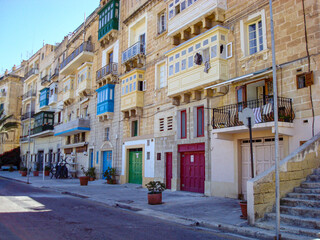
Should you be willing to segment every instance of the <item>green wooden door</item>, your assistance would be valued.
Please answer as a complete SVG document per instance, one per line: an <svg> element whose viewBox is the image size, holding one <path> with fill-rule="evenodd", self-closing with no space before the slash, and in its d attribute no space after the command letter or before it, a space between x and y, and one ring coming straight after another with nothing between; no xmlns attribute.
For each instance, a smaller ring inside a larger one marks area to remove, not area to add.
<svg viewBox="0 0 320 240"><path fill-rule="evenodd" d="M129 183L142 184L142 151L138 150L130 150L129 155Z"/></svg>

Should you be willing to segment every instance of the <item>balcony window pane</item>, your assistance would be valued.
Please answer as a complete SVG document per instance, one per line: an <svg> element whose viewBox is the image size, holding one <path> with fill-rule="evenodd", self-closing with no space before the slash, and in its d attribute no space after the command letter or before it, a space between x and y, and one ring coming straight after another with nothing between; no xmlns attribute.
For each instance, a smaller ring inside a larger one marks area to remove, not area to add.
<svg viewBox="0 0 320 240"><path fill-rule="evenodd" d="M173 65L170 65L169 68L169 76L172 76L173 74Z"/></svg>
<svg viewBox="0 0 320 240"><path fill-rule="evenodd" d="M188 68L194 67L193 66L193 56L189 56L188 59Z"/></svg>
<svg viewBox="0 0 320 240"><path fill-rule="evenodd" d="M180 62L176 62L175 65L175 73L178 73L180 70Z"/></svg>
<svg viewBox="0 0 320 240"><path fill-rule="evenodd" d="M111 100L113 100L113 89L110 89L110 93L109 98Z"/></svg>
<svg viewBox="0 0 320 240"><path fill-rule="evenodd" d="M217 45L215 45L211 47L211 58L213 58L217 57Z"/></svg>
<svg viewBox="0 0 320 240"><path fill-rule="evenodd" d="M185 70L186 68L186 59L183 59L181 63L181 70Z"/></svg>

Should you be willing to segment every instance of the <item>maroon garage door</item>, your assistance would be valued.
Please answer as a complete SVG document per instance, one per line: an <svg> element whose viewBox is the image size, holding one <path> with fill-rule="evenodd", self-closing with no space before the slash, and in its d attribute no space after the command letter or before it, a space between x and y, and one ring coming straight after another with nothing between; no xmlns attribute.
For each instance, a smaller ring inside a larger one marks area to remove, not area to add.
<svg viewBox="0 0 320 240"><path fill-rule="evenodd" d="M194 144L186 144L178 145L178 151L180 154L180 172L181 184L180 189L184 191L188 191L195 192L204 193L205 169L205 143L198 143Z"/></svg>

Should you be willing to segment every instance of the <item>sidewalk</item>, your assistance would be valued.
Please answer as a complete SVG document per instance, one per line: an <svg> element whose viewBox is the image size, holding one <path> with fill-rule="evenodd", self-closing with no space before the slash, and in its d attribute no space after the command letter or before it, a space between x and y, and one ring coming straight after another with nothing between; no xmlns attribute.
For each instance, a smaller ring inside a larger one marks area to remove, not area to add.
<svg viewBox="0 0 320 240"><path fill-rule="evenodd" d="M163 204L159 205L151 205L147 204L147 189L141 187L141 185L131 184L114 185L106 184L106 180L98 180L89 182L88 186L80 186L78 179L51 179L45 176L45 180L41 175L38 177L29 176L29 181L33 187L46 188L65 194L68 194L92 200L112 206L135 211L140 214L152 216L186 225L194 225L231 232L260 239L270 239L274 236L272 232L253 227L248 226L247 221L240 218L241 212L238 200L228 198L212 197L207 197L202 194L188 192L167 190L163 192ZM9 178L19 181L26 182L27 178L22 176L17 172L0 171L0 177ZM285 240L291 238L281 238Z"/></svg>

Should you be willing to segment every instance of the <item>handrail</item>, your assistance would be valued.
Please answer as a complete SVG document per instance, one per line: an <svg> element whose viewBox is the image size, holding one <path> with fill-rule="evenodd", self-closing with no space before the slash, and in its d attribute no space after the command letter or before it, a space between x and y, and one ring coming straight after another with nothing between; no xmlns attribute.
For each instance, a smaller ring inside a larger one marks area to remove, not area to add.
<svg viewBox="0 0 320 240"><path fill-rule="evenodd" d="M24 100L30 97L35 96L36 96L36 91L34 90L29 90L29 91L22 95L23 100Z"/></svg>
<svg viewBox="0 0 320 240"><path fill-rule="evenodd" d="M96 72L96 81L100 80L100 79L109 74L113 74L117 75L118 73L118 63L117 63L112 62L107 65L103 67Z"/></svg>
<svg viewBox="0 0 320 240"><path fill-rule="evenodd" d="M274 121L273 96L268 96L264 98L248 101L238 103L224 106L213 109L212 124L213 129L216 129L229 127L240 126L244 124L239 120L239 113L245 108L252 108L255 116L255 123L271 122ZM288 122L293 123L294 115L292 105L292 99L282 97L278 97L279 121Z"/></svg>
<svg viewBox="0 0 320 240"><path fill-rule="evenodd" d="M81 53L85 51L92 52L93 52L93 45L92 43L87 41L88 42L84 42L68 56L60 65L60 70L61 70L73 60Z"/></svg>
<svg viewBox="0 0 320 240"><path fill-rule="evenodd" d="M28 73L24 76L23 80L24 80L28 79L31 75L36 74L38 74L38 68L32 68L32 69L28 71Z"/></svg>
<svg viewBox="0 0 320 240"><path fill-rule="evenodd" d="M124 51L122 53L122 64L139 54L145 54L145 44L139 41L137 42Z"/></svg>
<svg viewBox="0 0 320 240"><path fill-rule="evenodd" d="M50 82L50 79L48 75L45 75L45 76L41 78L41 85L45 84L46 82Z"/></svg>
<svg viewBox="0 0 320 240"><path fill-rule="evenodd" d="M23 120L28 119L30 115L30 111L28 112L27 112L21 115L21 120ZM34 116L35 112L36 111L31 111L31 118Z"/></svg>

